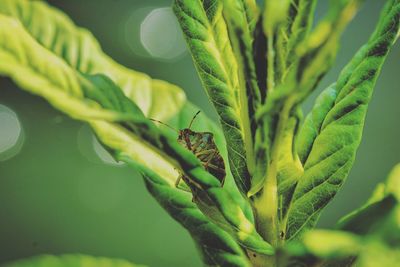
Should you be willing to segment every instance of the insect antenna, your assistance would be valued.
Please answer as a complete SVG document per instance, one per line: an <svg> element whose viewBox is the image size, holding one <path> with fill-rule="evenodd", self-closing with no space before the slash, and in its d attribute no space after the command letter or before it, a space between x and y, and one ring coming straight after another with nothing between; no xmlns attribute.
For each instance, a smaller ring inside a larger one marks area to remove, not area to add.
<svg viewBox="0 0 400 267"><path fill-rule="evenodd" d="M150 118L151 121L159 123L173 130L179 134L179 131L171 126L165 123L158 120L157 120Z"/></svg>
<svg viewBox="0 0 400 267"><path fill-rule="evenodd" d="M199 110L194 116L191 121L189 125L188 129L191 129L191 127L195 119L201 111Z"/></svg>

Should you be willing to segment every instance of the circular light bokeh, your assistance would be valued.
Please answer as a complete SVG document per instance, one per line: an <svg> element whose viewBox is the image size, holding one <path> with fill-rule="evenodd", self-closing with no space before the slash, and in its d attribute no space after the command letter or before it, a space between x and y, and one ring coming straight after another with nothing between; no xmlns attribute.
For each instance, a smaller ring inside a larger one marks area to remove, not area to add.
<svg viewBox="0 0 400 267"><path fill-rule="evenodd" d="M91 128L87 124L83 124L78 132L77 141L79 150L83 156L87 158L90 162L97 163L104 163L110 165L117 166L121 166L125 164L122 162L117 162L110 154L100 143L97 139Z"/></svg>
<svg viewBox="0 0 400 267"><path fill-rule="evenodd" d="M143 46L150 55L156 58L167 60L175 59L184 54L186 50L186 46L181 31L171 8L169 7L155 8L145 17L140 26L140 40Z"/></svg>
<svg viewBox="0 0 400 267"><path fill-rule="evenodd" d="M117 162L105 148L103 147L94 134L92 136L92 142L93 148L96 154L102 162L111 165L120 166L125 164L122 162Z"/></svg>
<svg viewBox="0 0 400 267"><path fill-rule="evenodd" d="M16 113L6 106L0 104L0 161L4 161L9 159L13 157L19 153L22 148L23 143L24 139L23 129Z"/></svg>

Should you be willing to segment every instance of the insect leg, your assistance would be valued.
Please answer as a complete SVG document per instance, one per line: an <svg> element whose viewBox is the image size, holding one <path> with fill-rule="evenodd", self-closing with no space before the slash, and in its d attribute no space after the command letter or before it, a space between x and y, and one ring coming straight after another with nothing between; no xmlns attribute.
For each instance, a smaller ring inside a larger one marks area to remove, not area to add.
<svg viewBox="0 0 400 267"><path fill-rule="evenodd" d="M204 168L208 171L210 169L212 169L220 173L225 175L225 169L221 168L220 167L215 165L211 163L212 159L219 154L218 150L214 149L213 149L209 151L212 151L209 155L207 159L207 161L202 163ZM221 182L221 186L223 186L225 181L224 177Z"/></svg>
<svg viewBox="0 0 400 267"><path fill-rule="evenodd" d="M222 172L226 172L225 171L224 169L217 166L213 164L210 163L206 166L209 168L213 169L222 173ZM203 166L206 167L204 166L205 164L204 162Z"/></svg>
<svg viewBox="0 0 400 267"><path fill-rule="evenodd" d="M210 153L208 158L206 162L205 163L204 167L207 169L209 164L210 164L211 161L218 152L216 149L211 149L210 152L212 153Z"/></svg>
<svg viewBox="0 0 400 267"><path fill-rule="evenodd" d="M180 174L175 183L175 187L182 190L187 192L191 192L191 191L187 186L185 182L183 185L180 185L181 180L183 180L182 177L183 179L183 174Z"/></svg>
<svg viewBox="0 0 400 267"><path fill-rule="evenodd" d="M182 174L181 173L175 182L175 186L177 189L182 178Z"/></svg>
<svg viewBox="0 0 400 267"><path fill-rule="evenodd" d="M203 150L196 153L195 154L196 157L198 157L202 155L209 154L207 157L208 160L210 154L211 156L212 154L211 160L213 156L214 158L216 150L214 149L206 149L208 150Z"/></svg>

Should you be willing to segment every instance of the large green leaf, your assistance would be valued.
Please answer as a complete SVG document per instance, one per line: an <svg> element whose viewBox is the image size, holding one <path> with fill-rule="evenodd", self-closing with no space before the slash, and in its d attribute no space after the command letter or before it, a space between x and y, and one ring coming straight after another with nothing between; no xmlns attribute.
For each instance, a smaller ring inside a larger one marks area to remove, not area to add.
<svg viewBox="0 0 400 267"><path fill-rule="evenodd" d="M336 84L326 90L320 98L311 112L307 117L299 135L298 142L299 155L304 166L304 173L299 179L287 215L287 223L284 227L287 239L293 239L302 231L314 225L322 209L334 196L346 178L353 163L356 151L360 142L366 112L376 80L387 54L397 37L399 28L400 0L389 1L381 16L380 22L367 44L361 48L355 56L342 72Z"/></svg>
<svg viewBox="0 0 400 267"><path fill-rule="evenodd" d="M318 83L326 73L332 66L335 61L337 51L339 47L341 35L360 7L364 0L340 0L338 1L330 1L331 6L326 16L309 35L303 42L294 47L297 58L295 61L295 67L287 74L289 79L295 80L297 83L296 91L293 97L298 98L297 101L302 101L309 95L311 91L315 89ZM284 86L291 86L289 81L289 84Z"/></svg>
<svg viewBox="0 0 400 267"><path fill-rule="evenodd" d="M178 129L186 127L190 117L197 111L192 107L180 109L185 98L183 92L177 87L162 81L151 80L147 75L130 70L114 62L102 52L97 42L91 34L84 29L78 28L64 14L42 2L36 2L21 0L15 1L1 1L0 6L0 14L6 14L20 20L33 38L42 46L59 56L62 60L50 55L50 59L59 62L64 61L64 68L68 70L71 76L79 76L73 69L86 73L102 72L110 76L122 88L125 95L136 102L145 114L153 118L165 120L178 112L179 123L174 125ZM178 175L171 165L156 151L142 143L139 139L118 125L104 121L96 120L91 123L101 141L113 150L124 151L124 157L128 157L130 162L134 159L136 167L151 169L167 181L165 187L171 187L168 192L176 194L177 199L183 193L171 186ZM70 97L62 93L63 87L58 91L48 90L47 94L39 93L50 101L57 102L57 97L65 101L58 101L57 108L61 105L67 109L62 110L71 115L78 113L73 117L81 118L82 105L79 100L75 101L76 107L70 109L67 101ZM198 224L186 225L189 231L201 232L205 236L209 235L212 240L215 233L223 232L227 240L226 233L216 227L205 227L202 232L197 228ZM224 258L216 254L225 254L221 247L212 252L211 246L205 251L204 257L212 259L217 258L219 263L223 263ZM227 177L226 188L240 199L231 177ZM200 131L208 130L215 133L220 129L208 122L201 124ZM190 201L188 210L199 215L200 211ZM217 137L217 144L225 149L223 137L220 133ZM181 223L185 223L192 214L188 213L183 218L176 217ZM155 195L159 202L164 202L163 206L167 205L168 199L164 199L161 195ZM247 207L248 218L252 218L251 211ZM41 58L45 58L51 53L42 53ZM40 48L35 50L40 55L40 51L45 50ZM42 79L46 79L46 74L44 70ZM20 76L20 81L23 82L24 77ZM54 69L54 73L61 70ZM202 218L205 223L208 219ZM49 99L51 93L54 97ZM44 60L41 64L46 65ZM86 111L87 116L91 114ZM8 64L12 62L3 62Z"/></svg>
<svg viewBox="0 0 400 267"><path fill-rule="evenodd" d="M264 16L264 29L266 36L267 47L268 56L267 54L268 90L271 94L275 87L286 81L287 73L293 68L294 64L297 60L297 55L296 50L297 46L307 38L311 29L313 22L314 12L317 0L293 0L291 1L266 1Z"/></svg>
<svg viewBox="0 0 400 267"><path fill-rule="evenodd" d="M255 165L253 149L253 136L251 118L254 114L254 104L249 104L247 94L257 95L255 76L251 53L243 54L244 46L250 49L252 41L251 33L253 26L246 13L250 6L254 5L254 1L243 1L227 2L215 1L175 1L174 9L182 28L204 86L220 117L228 148L228 156L231 170L241 193L245 195L250 188L250 175L254 170ZM242 212L230 204L234 201L219 188L213 187L199 198L198 207L206 214L214 214L213 221L235 236L239 243L248 250L263 254L272 254L271 246L266 243L256 232L253 224L244 223ZM247 228L251 235L246 234L239 231L230 229L229 225L240 225L242 229ZM231 18L235 14L240 15L240 21L237 22ZM252 79L246 80L249 73L253 74ZM225 203L220 206L216 203ZM233 40L231 44L230 35ZM244 238L247 244L243 243ZM216 204L212 205L210 201Z"/></svg>
<svg viewBox="0 0 400 267"><path fill-rule="evenodd" d="M204 263L211 265L222 266L225 264L229 264L233 266L245 266L249 265L247 257L242 249L228 233L213 223L200 212L192 201L192 196L188 193L171 186L161 181L160 177L147 175L146 184L149 191L166 210L169 214L185 227L193 237L201 251ZM199 132L208 131L214 134L215 141L223 157L226 158L227 152L224 137L220 129L210 120L204 114L200 114L192 125L192 129ZM225 181L224 188L234 197L235 201L239 203L249 220L253 221L251 209L238 190L229 171L229 165L226 165L227 176ZM189 103L187 103L176 117L175 116L168 124L178 129L186 128L194 115L199 109Z"/></svg>
<svg viewBox="0 0 400 267"><path fill-rule="evenodd" d="M370 242L359 256L354 266L361 267L365 267L386 266L395 267L399 265L400 259L400 251L399 247L394 247L388 246L379 242Z"/></svg>
<svg viewBox="0 0 400 267"><path fill-rule="evenodd" d="M254 158L253 146L256 125L255 114L262 101L262 93L257 79L256 66L253 49L254 41L254 32L258 18L259 12L258 7L254 0L249 0L245 1L241 0L226 0L221 2L223 3L223 16L226 22L229 35L229 38L238 67L238 73L240 89L239 90L239 101L241 112L242 123L246 130L244 134L247 157L247 163L250 174L254 175L256 162Z"/></svg>
<svg viewBox="0 0 400 267"><path fill-rule="evenodd" d="M311 254L316 256L320 258L328 259L332 259L343 258L356 255L360 252L362 245L362 240L359 236L349 233L343 231L323 230L313 230L304 234L301 240L301 244L295 243L288 245L288 249L292 252L290 253L300 256L307 254Z"/></svg>
<svg viewBox="0 0 400 267"><path fill-rule="evenodd" d="M265 0L262 21L262 26L264 34L266 38L266 62L267 60L266 86L268 98L274 93L276 85L280 82L286 67L285 57L286 51L285 43L288 37L288 33L286 32L284 27L287 21L289 14L289 9L292 1L288 0L277 1L271 0Z"/></svg>
<svg viewBox="0 0 400 267"><path fill-rule="evenodd" d="M146 184L150 192L165 209L168 213L185 227L196 241L198 246L202 252L203 259L206 264L221 266L228 264L231 266L248 266L248 260L243 250L230 235L206 218L196 207L192 201L191 195L164 182L156 175L150 173L146 175ZM192 127L195 131L209 131L214 133L215 141L222 155L226 158L226 148L224 138L222 133L218 127L203 115L201 113L197 118ZM235 199L246 213L246 217L252 222L252 216L251 209L246 201L239 199L243 199L235 185L228 168L227 175L224 187ZM179 114L168 123L178 129L187 127L194 114L199 110L191 104L186 104ZM229 168L229 164L225 167Z"/></svg>
<svg viewBox="0 0 400 267"><path fill-rule="evenodd" d="M400 181L400 164L398 164L389 175L385 183L382 183L378 185L372 195L366 203L361 207L348 214L339 220L337 227L338 229L347 231L361 235L366 235L372 232L379 232L385 234L387 230L391 240L396 239L400 242L400 218L396 218L397 214L400 214L400 189L399 185Z"/></svg>
<svg viewBox="0 0 400 267"><path fill-rule="evenodd" d="M228 158L227 153L228 155L225 139L221 129L214 122L208 118L205 114L201 113L201 114L197 116L192 126L192 129L198 132L209 132L213 133L215 142L217 146L219 151L224 159ZM240 206L245 213L246 217L252 222L254 220L251 207L248 202L240 193L238 189L232 176L232 172L230 170L230 165L225 163L226 175L224 187ZM188 102L187 102L177 115L172 118L168 123L176 129L182 129L187 128L194 115L200 109Z"/></svg>
<svg viewBox="0 0 400 267"><path fill-rule="evenodd" d="M270 254L272 251L270 245L262 240L255 230L253 224L253 217L251 209L248 202L242 197L234 183L229 168L227 164L227 175L225 184L223 189L215 185L209 189L207 193L200 196L200 202L196 202L205 215L213 214L211 220L233 235L237 242L249 253L252 251L262 254ZM193 129L199 131L209 131L214 133L216 143L222 155L226 158L227 152L225 141L222 133L218 127L203 115L199 115L193 125ZM169 123L173 126L180 129L187 127L190 120L198 109L190 104L186 104L180 113ZM204 184L204 181L196 180L196 183ZM203 188L210 186L205 184ZM212 232L207 235L213 236ZM196 229L194 226L192 229Z"/></svg>
<svg viewBox="0 0 400 267"><path fill-rule="evenodd" d="M174 10L182 29L193 57L195 65L205 88L220 117L226 140L228 149L229 162L236 182L241 192L245 195L250 187L250 173L254 165L251 127L249 117L248 100L246 96L246 86L243 79L239 74L239 67L229 37L229 30L223 14L223 2L216 0L207 1L195 0L175 0ZM233 1L237 6L252 1ZM241 19L246 21L245 16L241 13ZM249 8L242 8L241 12Z"/></svg>
<svg viewBox="0 0 400 267"><path fill-rule="evenodd" d="M263 27L266 35L269 37L276 32L277 27L286 20L291 2L290 0L275 1L273 0L265 0L264 6Z"/></svg>
<svg viewBox="0 0 400 267"><path fill-rule="evenodd" d="M397 164L392 170L389 175L385 185L385 194L391 194L395 196L400 203L400 164Z"/></svg>
<svg viewBox="0 0 400 267"><path fill-rule="evenodd" d="M258 7L254 0L246 0L248 1L238 0L230 1L224 0L222 13L226 23L229 35L229 40L232 46L233 51L239 69L238 74L240 86L245 88L240 88L240 93L245 95L239 97L243 108L247 112L246 116L250 119L250 128L254 121L254 113L261 101L261 93L258 85L255 62L253 57L254 33L259 14ZM247 101L244 101L243 97L247 97Z"/></svg>
<svg viewBox="0 0 400 267"><path fill-rule="evenodd" d="M281 81L269 95L267 101L259 111L259 116L273 112L278 110L284 106L284 103L294 105L303 101L316 87L318 83L334 63L339 45L340 38L344 30L359 8L363 0L342 0L338 1L330 1L331 6L327 14L321 22L319 22L313 31L309 33L311 21L303 19L304 13L298 13L298 23L303 23L304 26L296 26L297 24L292 25L294 31L289 37L287 51L284 52L287 67L281 75ZM309 2L310 6L303 6L304 10L299 10L299 12L311 12L313 9L313 4ZM277 51L281 48L276 47Z"/></svg>
<svg viewBox="0 0 400 267"><path fill-rule="evenodd" d="M379 184L369 199L362 207L352 212L341 219L337 226L338 230L312 230L305 233L300 240L288 243L286 250L291 256L289 262L297 265L304 264L307 266L354 266L396 266L400 256L400 199L398 195L399 189L398 184L400 180L399 169L400 171L400 165L397 165L390 174L386 182Z"/></svg>
<svg viewBox="0 0 400 267"><path fill-rule="evenodd" d="M313 230L303 235L302 241L297 241L289 244L286 248L286 252L290 255L286 261L285 266L298 266L317 267L321 266L326 267L341 267L348 266L367 267L384 266L393 267L397 266L400 259L400 250L398 246L391 246L375 236L360 236L347 232L341 231L319 230Z"/></svg>
<svg viewBox="0 0 400 267"><path fill-rule="evenodd" d="M293 107L293 100L286 103L273 102L274 95L279 94L280 86L285 80L287 66L291 61L288 57L295 46L306 37L312 24L312 15L310 15L315 6L315 1L269 1L265 1L263 17L261 19L264 36L257 36L258 40L255 53L260 58L265 60L264 65L259 58L257 62L258 72L258 79L267 79L263 85L259 80L262 95L263 107L257 109L257 126L255 140L256 170L252 178L252 186L248 194L252 201L253 206L256 212L258 230L265 238L273 243L279 243L280 232L278 226L279 214L283 214L288 201L283 192L293 190L293 181L302 170L293 146L294 137L298 127L299 115L297 107ZM264 109L269 103L273 103L273 107L266 114ZM264 72L259 74L260 70Z"/></svg>
<svg viewBox="0 0 400 267"><path fill-rule="evenodd" d="M304 39L308 37L313 23L314 17L314 13L317 2L317 0L292 0L288 11L289 15L286 27L287 40L286 63L290 64L295 61L296 52L295 49L300 42L304 41Z"/></svg>
<svg viewBox="0 0 400 267"><path fill-rule="evenodd" d="M140 266L144 267L144 265L137 265L129 262L125 260L105 258L103 257L95 257L83 255L70 255L65 255L55 256L49 255L37 256L32 258L20 260L5 264L0 266L5 267L140 267Z"/></svg>
<svg viewBox="0 0 400 267"><path fill-rule="evenodd" d="M148 173L144 175L147 187L149 191L166 211L184 227L188 230L191 235L196 242L202 254L203 262L210 266L222 266L226 265L233 266L250 266L248 259L244 251L235 240L228 233L212 222L203 214L199 210L193 202L191 194L176 188L166 183L159 177L155 174L152 175Z"/></svg>
<svg viewBox="0 0 400 267"><path fill-rule="evenodd" d="M378 201L364 205L364 206L356 210L340 220L337 227L340 229L344 230L358 234L367 234L381 226L383 221L390 215L399 203L392 195L389 195Z"/></svg>
<svg viewBox="0 0 400 267"><path fill-rule="evenodd" d="M199 192L197 204L207 216L230 233L244 247L249 250L264 254L270 254L274 251L256 232L252 223L244 214L243 210L227 190L221 187L219 181L204 169L197 158L189 151L184 148L173 138L164 134L150 121L146 118L135 104L129 100L113 82L104 76L87 76L73 69L61 59L37 43L24 29L16 19L0 14L0 73L11 77L21 88L45 98L58 109L77 119L89 122L102 143L113 150L117 158L127 157L134 160L138 168L144 173L152 172L163 178L165 182L172 186L180 173L184 173L192 181L196 188L192 188Z"/></svg>
<svg viewBox="0 0 400 267"><path fill-rule="evenodd" d="M286 234L286 215L297 181L302 174L304 169L298 157L294 143L298 131L301 114L299 104L302 100L316 85L320 78L330 66L334 58L341 33L356 11L360 1L355 0L332 1L333 7L323 21L310 33L313 17L307 13L314 11L316 1L265 1L265 10L263 20L267 46L266 52L267 72L266 100L257 111L256 118L262 122L257 129L255 148L257 159L263 159L256 166L256 175L253 179L252 187L249 193L258 219L258 229L266 239L273 243L280 243ZM264 169L257 167L261 165Z"/></svg>
<svg viewBox="0 0 400 267"><path fill-rule="evenodd" d="M41 1L19 0L2 0L0 3L0 14L6 15L15 18L21 22L28 33L42 46L51 51L56 55L63 59L68 65L82 73L89 74L94 74L101 73L106 75L114 81L124 91L125 95L135 102L141 109L146 116L162 120L166 120L179 111L185 100L185 95L181 89L164 81L152 79L145 74L123 67L104 54L96 39L85 29L77 27L74 24L65 14Z"/></svg>
<svg viewBox="0 0 400 267"><path fill-rule="evenodd" d="M357 256L361 255L366 248L370 248L369 244L362 237L343 231L321 230L313 230L304 234L301 240L289 243L285 248L286 257L282 257L285 264L284 266L293 267L322 267L347 267L354 266Z"/></svg>
<svg viewBox="0 0 400 267"><path fill-rule="evenodd" d="M120 90L110 80L100 77L95 78L86 76L73 69L61 59L40 45L28 34L17 20L0 14L0 74L10 77L22 88L47 99L53 106L74 118L89 122L96 131L101 140L107 139L107 145L119 150L124 150L140 164L155 171L166 180L173 184L178 174L173 165L164 158L160 152L151 147L146 146L141 140L140 136L128 131L121 125L113 122L144 119L142 112L122 94Z"/></svg>

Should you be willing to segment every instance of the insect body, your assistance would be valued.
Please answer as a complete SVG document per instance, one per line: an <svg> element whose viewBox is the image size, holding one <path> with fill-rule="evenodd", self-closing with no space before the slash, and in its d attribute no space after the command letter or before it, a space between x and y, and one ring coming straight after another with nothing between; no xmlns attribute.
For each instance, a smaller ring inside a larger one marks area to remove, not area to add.
<svg viewBox="0 0 400 267"><path fill-rule="evenodd" d="M187 128L182 130L181 130L178 138L178 142L192 152L201 162L204 168L221 182L221 187L224 183L224 181L226 174L225 169L225 165L222 157L219 152L213 139L213 134L210 132L195 132ZM178 178L176 185L178 185L180 180Z"/></svg>
<svg viewBox="0 0 400 267"><path fill-rule="evenodd" d="M223 187L226 174L224 161L214 141L213 133L209 132L196 132L190 129L195 119L200 112L200 111L195 114L190 123L189 127L178 131L179 135L177 141L182 145L193 153L201 162L204 169L218 179ZM190 179L181 174L177 180L175 184L178 188L180 182L182 178L186 183L190 183ZM165 123L159 122L163 124Z"/></svg>

